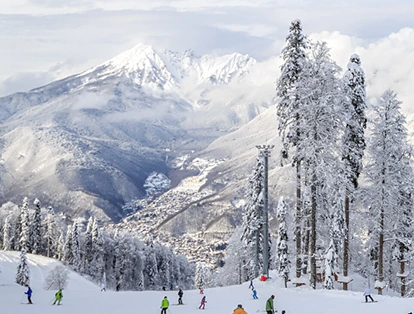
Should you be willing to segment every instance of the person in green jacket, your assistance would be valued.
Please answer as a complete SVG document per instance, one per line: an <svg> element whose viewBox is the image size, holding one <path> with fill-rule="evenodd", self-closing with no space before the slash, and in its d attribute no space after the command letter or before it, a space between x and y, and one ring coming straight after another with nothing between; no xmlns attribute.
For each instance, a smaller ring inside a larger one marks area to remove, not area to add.
<svg viewBox="0 0 414 314"><path fill-rule="evenodd" d="M162 311L161 309L161 314L166 314L167 312L167 310L169 306L169 302L167 298L167 297L166 295L162 301L161 306Z"/></svg>
<svg viewBox="0 0 414 314"><path fill-rule="evenodd" d="M275 297L274 295L270 295L272 296L267 300L266 305L266 310L267 314L274 314L274 305L273 300Z"/></svg>
<svg viewBox="0 0 414 314"><path fill-rule="evenodd" d="M60 305L61 298L63 297L62 290L63 289L59 289L59 290L55 295L55 301L54 300L53 305L57 303L56 302L58 302L57 305Z"/></svg>

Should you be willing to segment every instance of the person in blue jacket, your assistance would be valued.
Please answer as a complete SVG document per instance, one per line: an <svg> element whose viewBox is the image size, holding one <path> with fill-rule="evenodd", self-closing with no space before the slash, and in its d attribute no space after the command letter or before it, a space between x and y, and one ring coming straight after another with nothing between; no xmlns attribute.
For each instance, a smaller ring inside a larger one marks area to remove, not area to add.
<svg viewBox="0 0 414 314"><path fill-rule="evenodd" d="M256 288L255 290L254 288L252 289L253 295L253 299L258 299L257 294Z"/></svg>
<svg viewBox="0 0 414 314"><path fill-rule="evenodd" d="M32 290L29 285L28 287L27 285L28 289L25 293L26 295L27 293L28 303L29 304L33 304L31 300L31 296L33 291Z"/></svg>

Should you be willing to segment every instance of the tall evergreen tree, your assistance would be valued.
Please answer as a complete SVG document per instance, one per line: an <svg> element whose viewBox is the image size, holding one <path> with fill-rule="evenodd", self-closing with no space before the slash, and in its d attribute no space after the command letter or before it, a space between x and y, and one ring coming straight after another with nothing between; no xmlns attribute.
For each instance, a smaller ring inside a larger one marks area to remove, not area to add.
<svg viewBox="0 0 414 314"><path fill-rule="evenodd" d="M42 221L41 212L40 201L36 198L34 202L35 208L33 219L31 225L31 235L32 253L35 254L39 254L43 252L41 252L42 234Z"/></svg>
<svg viewBox="0 0 414 314"><path fill-rule="evenodd" d="M148 249L146 253L145 264L144 273L145 287L148 289L152 290L156 289L156 279L158 276L157 262L155 253L152 249Z"/></svg>
<svg viewBox="0 0 414 314"><path fill-rule="evenodd" d="M298 82L303 79L303 71L306 66L307 60L306 54L307 44L307 40L302 31L301 20L294 20L291 24L288 37L286 39L287 44L282 51L284 62L281 68L281 75L277 83L277 95L279 98L279 102L277 106L277 113L279 121L279 130L283 145L282 154L282 158L288 158L288 151L290 146L296 146L296 152L293 157L293 165L296 166L296 225L295 230L296 252L296 276L300 278L302 269L301 246L301 222L302 214L301 203L302 205L301 197L302 193L301 188L301 164L302 160L298 143L300 139L303 135L301 130L302 126L302 116L300 111L301 103L301 99L297 87Z"/></svg>
<svg viewBox="0 0 414 314"><path fill-rule="evenodd" d="M64 243L63 252L63 261L68 264L71 265L73 265L74 259L73 255L72 242L72 226L68 226Z"/></svg>
<svg viewBox="0 0 414 314"><path fill-rule="evenodd" d="M316 43L312 50L312 58L305 69L302 79L296 85L302 106L300 110L301 118L301 135L296 144L299 158L302 162L304 173L305 186L309 186L311 203L310 222L310 241L309 245L310 267L311 272L310 283L312 287L316 289L316 260L317 220L320 222L324 220L318 218L326 209L326 195L329 195L329 185L325 182L335 182L337 175L336 169L338 157L336 152L340 151L339 142L341 119L341 106L343 99L343 91L341 81L337 78L340 68L330 59L329 50L325 43Z"/></svg>
<svg viewBox="0 0 414 314"><path fill-rule="evenodd" d="M45 252L47 257L53 257L58 258L59 254L58 250L59 246L59 239L62 232L61 227L56 216L53 208L49 206L46 213L44 223L44 230Z"/></svg>
<svg viewBox="0 0 414 314"><path fill-rule="evenodd" d="M370 210L372 224L370 232L371 236L377 239L375 253L378 265L377 270L377 283L378 293L382 295L382 289L385 285L384 280L384 252L391 250L392 241L384 242L387 235L394 237L404 251L405 235L401 236L400 232L396 233L399 229L404 233L408 231L405 225L409 220L411 208L411 196L413 188L412 181L412 171L409 162L411 149L407 143L407 132L405 128L405 118L400 112L400 102L393 91L388 90L382 94L378 104L375 109L376 116L374 122L370 144L368 149L370 157L366 172L370 186L367 200Z"/></svg>
<svg viewBox="0 0 414 314"><path fill-rule="evenodd" d="M91 241L92 247L91 251L92 253L92 263L91 265L94 272L95 279L99 282L102 281L104 270L104 241L101 233L98 226L96 219L93 220L91 236L92 235Z"/></svg>
<svg viewBox="0 0 414 314"><path fill-rule="evenodd" d="M13 244L14 238L13 240L14 234L14 232L12 222L12 216L10 215L8 215L5 220L3 228L3 250L10 250L13 248Z"/></svg>
<svg viewBox="0 0 414 314"><path fill-rule="evenodd" d="M204 289L205 287L205 269L202 263L200 262L199 262L196 264L196 268L194 282L195 287L199 289Z"/></svg>
<svg viewBox="0 0 414 314"><path fill-rule="evenodd" d="M63 261L65 256L65 237L63 231L64 230L60 230L60 234L58 239L57 246L56 258L59 260Z"/></svg>
<svg viewBox="0 0 414 314"><path fill-rule="evenodd" d="M92 264L93 257L92 238L92 230L95 219L92 217L90 217L87 224L86 230L84 236L84 243L82 247L85 264L84 268L86 273L91 274L94 272L94 269L91 264Z"/></svg>
<svg viewBox="0 0 414 314"><path fill-rule="evenodd" d="M27 250L22 249L20 256L20 261L17 268L16 279L16 283L23 286L29 285L30 275L30 270L27 262L26 251Z"/></svg>
<svg viewBox="0 0 414 314"><path fill-rule="evenodd" d="M259 276L259 270L263 268L263 234L262 230L263 224L263 210L264 202L263 195L264 173L263 157L258 157L256 160L256 166L253 173L249 179L246 198L246 202L243 211L242 237L246 259L244 262L248 275L248 279L252 279Z"/></svg>
<svg viewBox="0 0 414 314"><path fill-rule="evenodd" d="M351 55L347 70L344 77L345 85L345 90L347 97L345 103L345 118L346 124L345 133L343 139L343 147L342 158L344 162L346 183L345 198L345 223L346 231L343 246L343 275L348 277L349 259L349 233L350 209L353 199L352 195L354 191L358 186L358 178L362 170L362 159L366 145L364 132L367 120L365 115L366 105L365 78L364 72L360 66L361 62L357 54ZM347 290L348 284L344 281L342 289Z"/></svg>
<svg viewBox="0 0 414 314"><path fill-rule="evenodd" d="M20 221L21 231L19 237L19 247L26 250L27 252L31 252L32 248L31 249L30 234L30 216L27 197L25 197L23 201L23 203L20 216Z"/></svg>
<svg viewBox="0 0 414 314"><path fill-rule="evenodd" d="M81 271L81 258L80 251L81 253L80 233L80 224L76 219L72 226L72 232L71 236L72 236L71 240L72 244L71 244L73 260L73 264L75 271Z"/></svg>
<svg viewBox="0 0 414 314"><path fill-rule="evenodd" d="M288 245L287 217L289 211L289 207L283 197L281 197L278 204L277 211L277 216L279 223L279 227L276 258L277 260L277 269L280 277L284 279L285 288L287 288L287 282L289 281L290 265Z"/></svg>

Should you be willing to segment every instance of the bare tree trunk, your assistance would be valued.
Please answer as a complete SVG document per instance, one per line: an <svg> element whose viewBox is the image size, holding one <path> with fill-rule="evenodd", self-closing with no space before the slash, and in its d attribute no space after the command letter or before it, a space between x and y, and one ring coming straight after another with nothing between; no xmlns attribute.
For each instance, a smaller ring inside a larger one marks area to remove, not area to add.
<svg viewBox="0 0 414 314"><path fill-rule="evenodd" d="M402 243L400 243L400 267L399 272L401 275L404 275L405 270L404 251L404 244ZM406 293L406 278L403 276L401 278L401 296L404 297Z"/></svg>
<svg viewBox="0 0 414 314"><path fill-rule="evenodd" d="M316 284L317 280L316 273L316 211L317 207L316 198L316 177L314 174L311 187L311 203L310 230L310 253L309 251L310 257L310 269L311 273L310 282L310 286L314 289L316 289Z"/></svg>
<svg viewBox="0 0 414 314"><path fill-rule="evenodd" d="M310 224L309 213L308 209L304 209L306 212L302 220L305 220L304 224L305 226L304 234L305 232L304 240L302 256L303 256L303 264L307 266L309 263L309 254L310 234ZM303 267L302 272L303 274L307 274L307 267Z"/></svg>
<svg viewBox="0 0 414 314"><path fill-rule="evenodd" d="M383 268L384 248L384 210L383 205L380 210L380 227L379 242L379 246L378 267L378 281L382 283L384 279ZM382 290L380 287L378 290L378 294L382 296Z"/></svg>
<svg viewBox="0 0 414 314"><path fill-rule="evenodd" d="M345 203L345 227L346 227L343 250L343 276L346 277L348 276L348 272L349 252L349 209L350 205L349 194L348 190L346 188ZM348 290L348 282L343 282L343 290Z"/></svg>
<svg viewBox="0 0 414 314"><path fill-rule="evenodd" d="M301 259L301 222L302 218L301 207L301 171L300 162L298 161L296 165L296 223L295 237L296 241L296 277L299 278L301 277L302 260Z"/></svg>

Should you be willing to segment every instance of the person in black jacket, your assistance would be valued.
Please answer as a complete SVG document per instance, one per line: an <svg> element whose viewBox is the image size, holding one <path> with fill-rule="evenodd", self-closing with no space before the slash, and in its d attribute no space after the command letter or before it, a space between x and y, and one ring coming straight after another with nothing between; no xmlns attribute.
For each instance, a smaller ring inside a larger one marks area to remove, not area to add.
<svg viewBox="0 0 414 314"><path fill-rule="evenodd" d="M183 293L182 289L180 288L178 292L178 296L179 296L178 300L178 304L181 305L183 305L182 299Z"/></svg>

